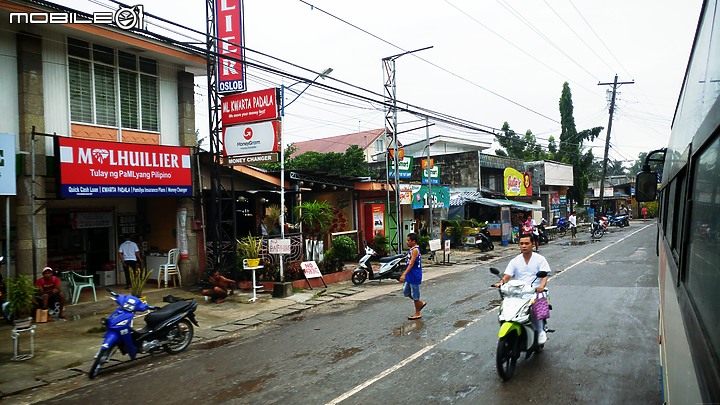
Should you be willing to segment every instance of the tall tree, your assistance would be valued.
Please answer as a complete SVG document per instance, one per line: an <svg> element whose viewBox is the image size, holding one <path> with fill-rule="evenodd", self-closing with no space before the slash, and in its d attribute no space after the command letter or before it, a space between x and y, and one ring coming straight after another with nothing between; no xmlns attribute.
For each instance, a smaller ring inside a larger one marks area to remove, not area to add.
<svg viewBox="0 0 720 405"><path fill-rule="evenodd" d="M591 150L585 152L583 146L584 141L591 141L598 137L604 127L596 127L578 132L574 121L572 96L569 84L565 81L559 102L559 107L561 119L561 131L559 144L557 152L554 157L554 160L572 165L574 178L573 185L569 192L572 199L581 205L584 200L584 195L589 183L590 172L594 158Z"/></svg>
<svg viewBox="0 0 720 405"><path fill-rule="evenodd" d="M547 159L548 155L537 141L531 130L527 129L523 137L510 128L508 122L504 122L502 129L502 134L496 134L495 138L503 149L496 149L496 155L517 158L526 161L531 161Z"/></svg>

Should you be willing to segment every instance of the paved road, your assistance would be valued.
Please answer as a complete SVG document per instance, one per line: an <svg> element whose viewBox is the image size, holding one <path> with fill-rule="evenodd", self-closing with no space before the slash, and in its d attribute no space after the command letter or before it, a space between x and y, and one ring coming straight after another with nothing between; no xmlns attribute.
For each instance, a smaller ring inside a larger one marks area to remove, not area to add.
<svg viewBox="0 0 720 405"><path fill-rule="evenodd" d="M423 284L423 296L429 303L420 322L405 319L411 312L411 303L387 284L365 283L369 295L375 290L384 294L362 301L363 293L305 311L300 316L289 318L250 331L244 330L233 339L193 347L188 353L173 357L161 355L131 363L119 370L105 373L92 382L78 379L46 387L43 396L65 393L45 403L111 403L121 396L124 403L261 403L338 403L357 404L380 403L591 403L595 404L652 403L660 402L657 342L657 259L654 254L655 227L635 224L630 228L613 232L594 244L582 233L579 244L571 244L569 236L541 249L556 272L549 284L554 308L550 326L558 331L551 335L544 353L519 362L515 377L510 382L501 383L495 369L498 293L488 286L496 279L483 267L444 276ZM507 258L494 264L504 270Z"/></svg>

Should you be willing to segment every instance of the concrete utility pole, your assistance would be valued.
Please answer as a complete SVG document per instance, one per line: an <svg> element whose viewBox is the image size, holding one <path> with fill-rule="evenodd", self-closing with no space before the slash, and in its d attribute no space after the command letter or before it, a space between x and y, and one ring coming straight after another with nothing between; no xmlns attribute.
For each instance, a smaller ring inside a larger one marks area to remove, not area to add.
<svg viewBox="0 0 720 405"><path fill-rule="evenodd" d="M627 84L634 84L634 81L626 82L618 82L618 77L616 73L613 83L598 83L598 85L613 85L611 101L609 109L609 120L604 151L604 155L602 169L602 174L599 193L600 200L598 209L602 209L604 212L603 198L604 200L604 189L608 158L610 134L611 134L613 116L614 112L617 89L618 85Z"/></svg>

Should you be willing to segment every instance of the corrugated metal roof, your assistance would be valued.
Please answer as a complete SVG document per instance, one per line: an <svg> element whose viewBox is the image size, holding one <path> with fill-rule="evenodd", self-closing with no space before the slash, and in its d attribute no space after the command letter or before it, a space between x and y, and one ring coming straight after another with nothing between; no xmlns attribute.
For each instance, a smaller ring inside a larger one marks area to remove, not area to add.
<svg viewBox="0 0 720 405"><path fill-rule="evenodd" d="M475 203L495 207L508 206L516 209L528 211L540 211L544 210L544 207L528 203L504 199L494 199L482 197L480 192L463 192L451 196L450 206L458 206L463 205L466 203Z"/></svg>

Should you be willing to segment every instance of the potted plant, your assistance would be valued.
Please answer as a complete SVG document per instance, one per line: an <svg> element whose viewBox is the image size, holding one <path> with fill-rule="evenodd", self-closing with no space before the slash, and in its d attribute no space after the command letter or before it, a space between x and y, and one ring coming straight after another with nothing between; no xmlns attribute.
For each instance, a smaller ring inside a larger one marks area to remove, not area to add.
<svg viewBox="0 0 720 405"><path fill-rule="evenodd" d="M33 284L30 278L20 275L18 277L8 280L8 310L12 315L16 328L20 329L29 327L32 321L32 310L37 294L37 289Z"/></svg>
<svg viewBox="0 0 720 405"><path fill-rule="evenodd" d="M265 211L265 216L262 221L265 228L269 235L280 233L279 228L277 229L281 212L280 211L279 205L272 205L267 207Z"/></svg>
<svg viewBox="0 0 720 405"><path fill-rule="evenodd" d="M143 289L151 274L154 270L147 271L147 269L143 267L138 267L134 269L130 268L131 295L135 296L141 299L141 301L145 302L145 297L142 296Z"/></svg>
<svg viewBox="0 0 720 405"><path fill-rule="evenodd" d="M247 260L248 267L258 267L260 260L260 254L262 246L261 239L256 238L251 235L247 236L238 241L238 252L239 256Z"/></svg>

